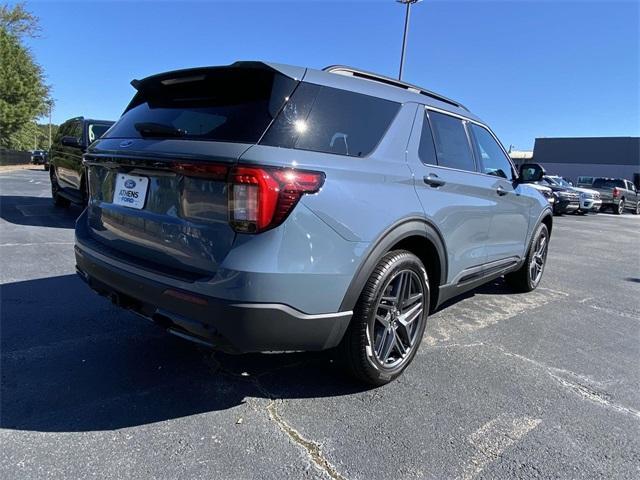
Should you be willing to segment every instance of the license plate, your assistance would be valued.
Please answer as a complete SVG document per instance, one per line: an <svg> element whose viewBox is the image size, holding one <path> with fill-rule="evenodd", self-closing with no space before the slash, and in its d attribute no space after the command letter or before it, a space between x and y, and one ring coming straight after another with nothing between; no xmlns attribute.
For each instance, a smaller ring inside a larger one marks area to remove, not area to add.
<svg viewBox="0 0 640 480"><path fill-rule="evenodd" d="M141 209L144 207L149 183L149 179L146 177L124 174L117 174L113 200L113 204L126 206L136 209Z"/></svg>

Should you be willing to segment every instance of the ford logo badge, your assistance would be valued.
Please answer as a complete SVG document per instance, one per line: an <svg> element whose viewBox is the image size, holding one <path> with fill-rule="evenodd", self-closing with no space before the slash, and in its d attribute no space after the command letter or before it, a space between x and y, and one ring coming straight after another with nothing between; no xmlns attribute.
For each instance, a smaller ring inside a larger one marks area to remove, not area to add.
<svg viewBox="0 0 640 480"><path fill-rule="evenodd" d="M129 189L132 189L136 186L136 182L134 180L130 179L129 179L125 181L124 186Z"/></svg>
<svg viewBox="0 0 640 480"><path fill-rule="evenodd" d="M133 141L131 140L125 140L120 143L120 147L128 147L132 145L133 143Z"/></svg>

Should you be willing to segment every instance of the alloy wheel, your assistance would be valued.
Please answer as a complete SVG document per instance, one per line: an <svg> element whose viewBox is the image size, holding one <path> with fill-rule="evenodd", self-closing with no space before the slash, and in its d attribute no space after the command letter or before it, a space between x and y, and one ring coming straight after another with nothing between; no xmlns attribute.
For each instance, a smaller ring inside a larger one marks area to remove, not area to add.
<svg viewBox="0 0 640 480"><path fill-rule="evenodd" d="M423 331L422 325L426 320L425 309L426 301L423 283L416 272L406 269L398 272L389 279L376 306L368 328L369 344L377 364L384 369L396 369L402 366L420 342L419 333Z"/></svg>
<svg viewBox="0 0 640 480"><path fill-rule="evenodd" d="M624 201L622 200L621 199L618 205L618 214L622 214L624 211Z"/></svg>
<svg viewBox="0 0 640 480"><path fill-rule="evenodd" d="M547 254L548 240L546 233L542 233L537 240L534 246L533 254L532 254L529 266L530 276L532 284L536 287L539 282L543 272Z"/></svg>

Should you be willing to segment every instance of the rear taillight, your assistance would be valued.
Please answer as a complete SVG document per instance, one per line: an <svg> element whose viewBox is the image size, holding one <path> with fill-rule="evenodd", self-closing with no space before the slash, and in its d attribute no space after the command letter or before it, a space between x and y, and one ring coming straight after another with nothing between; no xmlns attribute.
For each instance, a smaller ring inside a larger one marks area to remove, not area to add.
<svg viewBox="0 0 640 480"><path fill-rule="evenodd" d="M612 193L612 195L614 198L619 196L620 194L619 189L618 191L617 187L614 187Z"/></svg>
<svg viewBox="0 0 640 480"><path fill-rule="evenodd" d="M303 194L318 192L324 181L324 176L323 172L302 171L290 169L280 169L264 167L237 166L231 169L228 177L229 191L229 222L234 230L244 233L257 233L274 227L282 223L293 209Z"/></svg>

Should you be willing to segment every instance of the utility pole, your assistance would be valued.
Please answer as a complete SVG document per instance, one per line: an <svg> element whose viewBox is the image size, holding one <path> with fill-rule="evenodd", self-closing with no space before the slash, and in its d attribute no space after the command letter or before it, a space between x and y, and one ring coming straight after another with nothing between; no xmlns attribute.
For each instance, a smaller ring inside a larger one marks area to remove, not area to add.
<svg viewBox="0 0 640 480"><path fill-rule="evenodd" d="M398 79L402 81L403 67L404 69L405 54L409 24L410 14L410 9L412 4L416 3L421 0L396 0L397 2L405 5L406 7L405 19L404 30L399 71L399 75Z"/></svg>
<svg viewBox="0 0 640 480"><path fill-rule="evenodd" d="M52 121L51 123L52 117L52 102L50 99L48 103L49 109L49 150L51 149L52 141Z"/></svg>

